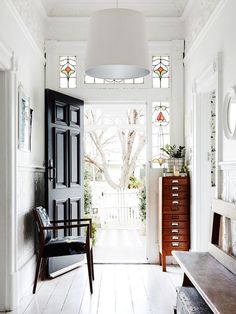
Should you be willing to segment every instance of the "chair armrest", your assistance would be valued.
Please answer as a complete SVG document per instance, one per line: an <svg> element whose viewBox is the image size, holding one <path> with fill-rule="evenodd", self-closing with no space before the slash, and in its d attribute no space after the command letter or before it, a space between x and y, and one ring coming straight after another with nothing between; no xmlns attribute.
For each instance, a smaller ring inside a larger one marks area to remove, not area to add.
<svg viewBox="0 0 236 314"><path fill-rule="evenodd" d="M90 225L88 224L74 224L76 225L72 225L56 226L52 226L42 227L43 230L56 230L63 229L74 228L87 227L88 230L90 227Z"/></svg>
<svg viewBox="0 0 236 314"><path fill-rule="evenodd" d="M81 218L79 219L71 219L61 220L57 220L49 221L53 224L58 223L67 223L71 222L84 221L89 221L89 227L90 225L89 234L92 239L92 218Z"/></svg>
<svg viewBox="0 0 236 314"><path fill-rule="evenodd" d="M84 221L90 221L92 224L92 219L90 218L81 218L79 219L73 219L59 220L53 220L49 221L53 224L56 223L69 222Z"/></svg>

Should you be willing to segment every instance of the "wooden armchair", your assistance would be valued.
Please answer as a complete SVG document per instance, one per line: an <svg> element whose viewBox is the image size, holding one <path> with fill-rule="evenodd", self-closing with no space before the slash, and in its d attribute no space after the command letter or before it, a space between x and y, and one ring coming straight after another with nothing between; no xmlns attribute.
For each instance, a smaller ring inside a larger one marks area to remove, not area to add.
<svg viewBox="0 0 236 314"><path fill-rule="evenodd" d="M38 279L39 272L42 260L50 257L70 255L79 254L86 254L87 260L88 271L90 288L90 292L93 293L93 289L92 280L94 280L93 252L92 247L92 220L88 218L79 219L65 220L50 221L50 220L44 207L38 207L32 210L35 218L39 234L39 244L37 262L34 284L33 289L33 294L35 293ZM85 236L68 236L53 238L53 231L63 229L70 229L73 228L85 228ZM59 224L65 223L59 226L54 224ZM84 223L79 223L82 221Z"/></svg>

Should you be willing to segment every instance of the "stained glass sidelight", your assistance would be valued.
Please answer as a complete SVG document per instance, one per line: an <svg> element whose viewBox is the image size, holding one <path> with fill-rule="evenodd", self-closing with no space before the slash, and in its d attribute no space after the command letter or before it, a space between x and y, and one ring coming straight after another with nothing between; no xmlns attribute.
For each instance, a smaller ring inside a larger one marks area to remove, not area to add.
<svg viewBox="0 0 236 314"><path fill-rule="evenodd" d="M210 123L211 129L211 186L214 187L216 186L216 97L215 92L214 90L211 94L210 98L211 108L211 119Z"/></svg>
<svg viewBox="0 0 236 314"><path fill-rule="evenodd" d="M60 75L60 88L76 88L76 56L61 56L59 57Z"/></svg>
<svg viewBox="0 0 236 314"><path fill-rule="evenodd" d="M152 72L153 84L153 88L169 88L170 86L170 57L168 56L153 56L152 59Z"/></svg>
<svg viewBox="0 0 236 314"><path fill-rule="evenodd" d="M86 75L85 78L85 84L142 84L144 83L144 79L143 77L132 79L103 79L91 77Z"/></svg>
<svg viewBox="0 0 236 314"><path fill-rule="evenodd" d="M169 125L170 120L169 119L169 112L170 108L168 102L153 102L152 105L152 150L153 166L160 166L165 162L165 158L163 152L161 151L161 147L162 147L170 142Z"/></svg>

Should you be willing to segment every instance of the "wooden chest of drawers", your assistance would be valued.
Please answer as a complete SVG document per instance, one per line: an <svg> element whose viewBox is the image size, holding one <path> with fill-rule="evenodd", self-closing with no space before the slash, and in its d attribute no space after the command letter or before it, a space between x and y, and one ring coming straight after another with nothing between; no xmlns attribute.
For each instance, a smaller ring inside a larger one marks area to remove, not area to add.
<svg viewBox="0 0 236 314"><path fill-rule="evenodd" d="M185 251L189 250L190 242L190 192L189 177L161 177L159 180L159 241L160 263L162 266L163 271L166 271L166 257L171 255L172 250L178 250Z"/></svg>

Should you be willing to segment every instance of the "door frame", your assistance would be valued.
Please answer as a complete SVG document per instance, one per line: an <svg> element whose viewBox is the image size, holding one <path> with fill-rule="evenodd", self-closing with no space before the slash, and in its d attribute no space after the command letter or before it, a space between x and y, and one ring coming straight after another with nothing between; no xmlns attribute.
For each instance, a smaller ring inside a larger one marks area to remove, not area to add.
<svg viewBox="0 0 236 314"><path fill-rule="evenodd" d="M146 147L145 156L146 154L145 174L146 178L145 182L146 192L146 242L145 244L146 248L146 252L145 250L147 262L152 263L156 263L157 257L156 259L157 253L157 241L156 236L157 232L154 232L157 230L156 225L156 209L148 206L149 202L149 192L150 186L149 182L150 174L150 166L151 144L151 140L150 133L151 135L150 121L152 116L151 111L152 113L151 104L153 103L147 100L142 101L140 100L136 101L132 100L126 100L128 101L122 100L118 101L114 100L110 100L106 100L102 101L101 100L97 101L87 100L84 101L84 108L86 111L86 106L97 105L102 105L113 104L120 105L118 104L137 105L142 105L145 109L145 121L146 143Z"/></svg>
<svg viewBox="0 0 236 314"><path fill-rule="evenodd" d="M204 196L205 192L204 181L204 169L203 162L201 162L207 158L207 152L200 149L202 144L201 142L202 134L206 134L206 125L203 124L201 118L202 110L206 100L206 96L215 89L216 101L216 188L214 197L216 198L220 197L220 180L221 178L219 166L219 162L222 158L222 121L221 117L222 107L222 69L221 71L222 57L220 51L202 74L194 80L193 85L193 157L192 180L192 198L191 221L191 249L195 251L204 251L208 250L208 242L210 231L210 224L209 222L210 214L206 209Z"/></svg>
<svg viewBox="0 0 236 314"><path fill-rule="evenodd" d="M0 193L0 244L1 252L0 275L0 310L3 311L12 310L16 307L18 302L17 293L18 282L17 281L16 256L16 129L17 95L17 71L16 60L13 53L10 51L0 42L0 65L1 77L0 82L1 96L0 135L0 146L5 148L0 155L0 172L1 176Z"/></svg>

